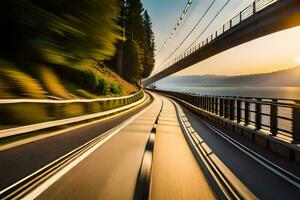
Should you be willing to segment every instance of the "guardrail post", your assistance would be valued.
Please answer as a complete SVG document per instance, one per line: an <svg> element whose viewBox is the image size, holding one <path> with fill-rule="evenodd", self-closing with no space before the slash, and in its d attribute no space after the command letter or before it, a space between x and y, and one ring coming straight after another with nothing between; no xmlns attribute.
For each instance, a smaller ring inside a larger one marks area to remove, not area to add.
<svg viewBox="0 0 300 200"><path fill-rule="evenodd" d="M208 95L207 100L207 109L210 113L210 97Z"/></svg>
<svg viewBox="0 0 300 200"><path fill-rule="evenodd" d="M215 97L211 97L212 101L212 113L215 113Z"/></svg>
<svg viewBox="0 0 300 200"><path fill-rule="evenodd" d="M255 105L255 125L257 130L260 130L261 128L261 114L262 110L260 100L261 102L261 99L257 99L256 98L257 102Z"/></svg>
<svg viewBox="0 0 300 200"><path fill-rule="evenodd" d="M244 118L245 124L245 126L248 126L249 124L249 114L250 108L249 110L250 106L250 103L246 101L245 102L245 108L244 112L245 110L244 116L245 120Z"/></svg>
<svg viewBox="0 0 300 200"><path fill-rule="evenodd" d="M300 120L300 105L298 104L294 106L292 112L292 132L293 142L295 142L299 143L300 141L300 122L299 124Z"/></svg>
<svg viewBox="0 0 300 200"><path fill-rule="evenodd" d="M230 120L234 120L235 116L235 111L234 113L235 108L234 110L235 106L234 108L235 102L235 100L231 99L229 101L229 118Z"/></svg>
<svg viewBox="0 0 300 200"><path fill-rule="evenodd" d="M213 105L212 102L212 97L209 97L209 112L213 112L212 105Z"/></svg>
<svg viewBox="0 0 300 200"><path fill-rule="evenodd" d="M279 101L275 100L271 100L273 101L270 107L270 132L271 132L273 136L277 135L278 131L278 117L277 119L278 113L278 106L275 104Z"/></svg>
<svg viewBox="0 0 300 200"><path fill-rule="evenodd" d="M199 108L203 109L201 108L203 108L202 105L203 105L202 102L202 96L199 96Z"/></svg>
<svg viewBox="0 0 300 200"><path fill-rule="evenodd" d="M254 1L253 4L253 14L256 13L256 1Z"/></svg>
<svg viewBox="0 0 300 200"><path fill-rule="evenodd" d="M232 28L232 19L230 19L230 28Z"/></svg>
<svg viewBox="0 0 300 200"><path fill-rule="evenodd" d="M229 107L228 103L228 99L224 99L224 105L225 103L224 110L224 117L227 118L228 118L228 107Z"/></svg>
<svg viewBox="0 0 300 200"><path fill-rule="evenodd" d="M211 112L214 113L215 113L214 104L214 97L211 97Z"/></svg>
<svg viewBox="0 0 300 200"><path fill-rule="evenodd" d="M218 114L219 111L218 110L218 104L219 98L217 97L215 97L215 112L218 116L219 112Z"/></svg>
<svg viewBox="0 0 300 200"><path fill-rule="evenodd" d="M198 103L198 99L196 94L194 94L194 99L193 97L194 101L193 99L193 105L197 107Z"/></svg>
<svg viewBox="0 0 300 200"><path fill-rule="evenodd" d="M209 97L210 107L210 112L213 113L213 98L211 97Z"/></svg>
<svg viewBox="0 0 300 200"><path fill-rule="evenodd" d="M219 109L219 114L220 116L224 116L224 101L223 103L224 99L220 98Z"/></svg>
<svg viewBox="0 0 300 200"><path fill-rule="evenodd" d="M207 95L206 100L206 109L209 113L210 110L210 106L209 97Z"/></svg>
<svg viewBox="0 0 300 200"><path fill-rule="evenodd" d="M237 114L237 123L240 123L241 121L241 101L239 100L237 100L237 106L236 110Z"/></svg>
<svg viewBox="0 0 300 200"><path fill-rule="evenodd" d="M240 12L239 15L239 22L242 22L242 12Z"/></svg>

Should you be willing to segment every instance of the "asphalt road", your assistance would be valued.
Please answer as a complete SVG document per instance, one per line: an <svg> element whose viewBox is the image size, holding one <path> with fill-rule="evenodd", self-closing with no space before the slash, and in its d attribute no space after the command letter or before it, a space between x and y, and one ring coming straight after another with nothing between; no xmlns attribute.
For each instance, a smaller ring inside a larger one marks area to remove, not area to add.
<svg viewBox="0 0 300 200"><path fill-rule="evenodd" d="M29 143L6 150L0 152L0 190L4 189L12 184L34 172L58 158L66 154L85 143L123 122L145 108L151 103L150 97L147 95L147 100L143 105L128 112L106 120L102 121L98 123L76 129L65 133Z"/></svg>
<svg viewBox="0 0 300 200"><path fill-rule="evenodd" d="M217 199L205 176L198 164L186 141L178 121L175 107L167 98L163 98L163 109L159 117L155 141L154 145L153 160L151 180L150 197L151 200L179 199L206 199L204 200Z"/></svg>
<svg viewBox="0 0 300 200"><path fill-rule="evenodd" d="M120 199L129 200L134 198L135 188L139 171L145 150L145 147L162 105L160 99L155 98L153 103L147 110L147 108L131 122L118 131L104 143L93 151L90 155L85 158L56 181L50 184L42 185L29 194L30 198L37 193L39 193L36 199L54 199L58 200L73 199Z"/></svg>
<svg viewBox="0 0 300 200"><path fill-rule="evenodd" d="M156 128L156 136L154 141L153 162L152 167L149 199L217 199L211 187L193 155L184 137L178 121L174 105L168 100L164 98L161 99L154 95L154 103L147 109L135 116L135 118L123 127L115 132L114 129L110 130L107 135L111 137L97 146L91 153L84 157L79 157L80 162L73 161L74 165L71 163L55 175L29 193L24 197L30 199L36 198L40 200L53 199L59 200L68 199L120 199L129 200L134 199L137 180L147 143L151 132L158 116L159 118Z"/></svg>
<svg viewBox="0 0 300 200"><path fill-rule="evenodd" d="M269 169L258 162L223 138L205 124L202 118L196 115L189 110L183 107L183 110L191 125L195 130L212 150L223 162L259 199L270 199L274 200L293 199L299 199L300 195L300 189L295 186ZM250 142L238 138L234 138L241 144L265 157L269 160L299 176L299 165L292 163L290 163L286 160ZM229 132L216 124L209 122L223 132Z"/></svg>
<svg viewBox="0 0 300 200"><path fill-rule="evenodd" d="M150 199L216 199L214 193L192 153L184 137L178 121L174 105L166 98L159 98L154 93L154 101L149 107L150 99L142 106L131 111L89 126L82 127L65 133L26 144L0 152L0 189L4 188L39 169L54 160L68 153L77 147L106 132L107 136L93 148L89 149L89 153L74 160L53 176L28 193L26 197L41 199L95 199L133 199L139 172L145 151L145 147L158 115L159 117L154 144L150 191ZM241 181L260 199L298 199L300 195L300 186L287 180L281 173L267 163L258 162L254 157L246 153L239 147L243 146L269 160L278 166L294 174L299 177L300 173L299 165L289 162L265 149L251 142L232 136L236 143L222 137L222 133L231 134L227 130L200 117L183 107L184 112L193 129L197 132L212 151L229 169Z"/></svg>

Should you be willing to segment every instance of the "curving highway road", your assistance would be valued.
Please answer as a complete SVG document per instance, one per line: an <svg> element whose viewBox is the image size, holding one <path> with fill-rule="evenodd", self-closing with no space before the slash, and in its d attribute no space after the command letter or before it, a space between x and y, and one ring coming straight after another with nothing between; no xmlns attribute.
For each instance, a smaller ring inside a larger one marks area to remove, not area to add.
<svg viewBox="0 0 300 200"><path fill-rule="evenodd" d="M300 195L300 167L294 163L290 163L272 153L251 143L232 136L230 132L215 124L202 118L166 97L152 93L147 98L144 103L128 111L64 132L51 136L37 139L0 151L0 199L7 199L159 199L284 199L297 199Z"/></svg>

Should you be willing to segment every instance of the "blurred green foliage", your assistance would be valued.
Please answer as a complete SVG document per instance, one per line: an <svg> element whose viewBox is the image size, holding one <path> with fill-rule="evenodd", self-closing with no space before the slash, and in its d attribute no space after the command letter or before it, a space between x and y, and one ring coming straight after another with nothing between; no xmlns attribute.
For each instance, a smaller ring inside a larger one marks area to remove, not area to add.
<svg viewBox="0 0 300 200"><path fill-rule="evenodd" d="M112 84L110 90L111 93L116 94L121 94L122 92L122 87L121 89L120 85Z"/></svg>
<svg viewBox="0 0 300 200"><path fill-rule="evenodd" d="M117 25L117 20L120 13L119 0L52 0L48 1L40 0L5 0L0 3L1 40L1 56L8 60L16 63L18 67L25 67L28 63L52 63L70 67L78 67L91 66L92 63L99 62L108 59L114 55L115 51L115 43L118 38L121 39L122 28Z"/></svg>
<svg viewBox="0 0 300 200"><path fill-rule="evenodd" d="M87 97L92 98L98 95L119 95L131 93L136 89L118 77L113 73L104 71L94 66L110 59L119 51L124 55L121 62L123 71L120 75L130 82L138 82L140 78L149 75L154 64L154 53L148 46L154 45L153 34L151 30L151 21L149 16L144 10L140 0L40 0L6 0L0 2L0 24L2 28L0 32L0 59L10 64L8 65L0 61L0 97L9 98L24 96L35 98L57 97L67 99L81 97ZM153 62L147 62L147 58ZM118 64L114 62L114 67Z"/></svg>
<svg viewBox="0 0 300 200"><path fill-rule="evenodd" d="M99 91L100 91L102 95L106 95L109 91L109 86L105 80L104 79L100 79L99 81L98 79L97 87Z"/></svg>

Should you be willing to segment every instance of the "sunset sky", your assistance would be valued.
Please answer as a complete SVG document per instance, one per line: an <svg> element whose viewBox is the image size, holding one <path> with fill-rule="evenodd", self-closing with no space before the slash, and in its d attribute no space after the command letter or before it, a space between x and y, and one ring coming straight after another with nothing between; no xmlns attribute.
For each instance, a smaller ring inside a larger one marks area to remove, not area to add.
<svg viewBox="0 0 300 200"><path fill-rule="evenodd" d="M213 74L227 75L248 74L268 72L299 66L300 66L300 27L290 29L269 35L244 44L224 52L179 72L175 75L190 75ZM143 0L144 6L149 12L152 19L154 32L156 37L156 47L159 51L163 44L171 32L188 0ZM162 67L162 63L178 45L188 33L190 29L194 26L209 6L213 0L194 0L187 15L172 40L168 43L166 47L159 52L156 57L156 70ZM253 2L253 0L231 0L230 2L212 25L198 41L198 44L211 33L219 28L227 21ZM180 54L188 46L193 42L198 35L209 22L210 20L226 2L228 0L217 0L207 15L186 42L174 55L174 57Z"/></svg>

